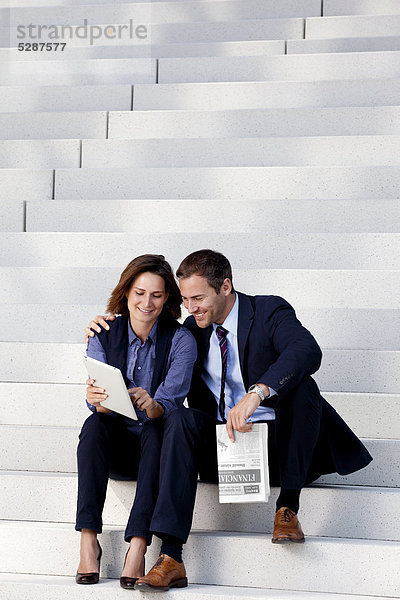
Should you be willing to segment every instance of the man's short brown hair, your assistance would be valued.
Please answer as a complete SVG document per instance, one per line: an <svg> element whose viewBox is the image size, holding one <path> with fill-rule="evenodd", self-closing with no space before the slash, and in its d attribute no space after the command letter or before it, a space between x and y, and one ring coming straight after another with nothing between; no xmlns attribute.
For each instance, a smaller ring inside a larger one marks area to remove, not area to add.
<svg viewBox="0 0 400 600"><path fill-rule="evenodd" d="M203 249L194 252L187 256L181 263L177 270L176 275L178 279L186 279L193 275L197 275L206 278L209 285L215 289L218 294L225 279L229 279L232 284L232 293L234 292L232 280L232 269L229 260L221 253L208 249Z"/></svg>

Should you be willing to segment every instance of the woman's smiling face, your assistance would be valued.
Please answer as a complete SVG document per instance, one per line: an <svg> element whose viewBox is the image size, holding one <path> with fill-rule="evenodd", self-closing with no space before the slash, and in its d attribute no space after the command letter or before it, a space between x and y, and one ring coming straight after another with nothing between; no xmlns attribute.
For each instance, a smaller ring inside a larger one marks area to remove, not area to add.
<svg viewBox="0 0 400 600"><path fill-rule="evenodd" d="M126 296L131 324L134 330L134 323L146 324L152 326L162 311L165 303L168 298L168 294L165 289L165 280L160 276L150 272L144 272L137 276L133 282Z"/></svg>

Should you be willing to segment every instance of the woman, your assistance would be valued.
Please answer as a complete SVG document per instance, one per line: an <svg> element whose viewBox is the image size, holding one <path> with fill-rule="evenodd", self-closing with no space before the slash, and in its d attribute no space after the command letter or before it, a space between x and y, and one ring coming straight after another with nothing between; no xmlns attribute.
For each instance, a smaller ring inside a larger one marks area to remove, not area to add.
<svg viewBox="0 0 400 600"><path fill-rule="evenodd" d="M121 369L137 415L137 421L112 412L100 405L107 397L107 391L95 386L95 380L87 380L87 403L93 414L84 422L78 447L78 500L76 530L81 531L80 561L76 578L77 584L96 584L99 579L101 549L96 536L102 531L102 514L109 474L119 479L137 479L136 495L125 532L125 539L129 544L120 581L122 587L132 590L137 579L144 575L144 555L154 533L162 539L161 553L179 563L179 575L168 587L184 587L187 583L181 556L184 537L173 523L178 521L179 506L171 497L171 461L167 461L169 449L163 447L163 429L170 416L182 406L189 389L193 366L196 358L196 344L192 335L176 321L180 314L181 297L170 266L161 255L142 255L131 261L122 273L118 284L112 292L107 309L111 313L122 315L109 324L109 328L89 339L87 355Z"/></svg>

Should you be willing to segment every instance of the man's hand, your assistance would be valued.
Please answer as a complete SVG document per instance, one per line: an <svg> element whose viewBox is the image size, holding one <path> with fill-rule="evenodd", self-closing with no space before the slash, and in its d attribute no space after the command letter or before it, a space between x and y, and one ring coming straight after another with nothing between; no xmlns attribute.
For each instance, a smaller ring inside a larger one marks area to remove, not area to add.
<svg viewBox="0 0 400 600"><path fill-rule="evenodd" d="M260 404L260 399L256 393L247 393L229 412L226 426L229 438L233 442L235 441L234 430L245 433L252 430L252 424L245 421L253 414Z"/></svg>
<svg viewBox="0 0 400 600"><path fill-rule="evenodd" d="M150 396L146 390L141 387L127 389L129 394L132 400L136 407L140 410L145 410L148 417L152 419L161 417L164 413L164 409L162 405L157 402Z"/></svg>
<svg viewBox="0 0 400 600"><path fill-rule="evenodd" d="M105 400L108 396L105 389L98 387L94 386L95 380L89 379L85 381L87 385L86 392L87 401L96 408L96 412L109 413L113 412L106 408L101 406L101 402Z"/></svg>
<svg viewBox="0 0 400 600"><path fill-rule="evenodd" d="M116 319L116 315L112 314L104 316L98 315L90 322L89 326L84 329L85 337L85 343L87 344L89 341L89 337L94 337L95 333L93 332L101 333L101 327L109 331L109 326L106 321L108 320L112 321Z"/></svg>

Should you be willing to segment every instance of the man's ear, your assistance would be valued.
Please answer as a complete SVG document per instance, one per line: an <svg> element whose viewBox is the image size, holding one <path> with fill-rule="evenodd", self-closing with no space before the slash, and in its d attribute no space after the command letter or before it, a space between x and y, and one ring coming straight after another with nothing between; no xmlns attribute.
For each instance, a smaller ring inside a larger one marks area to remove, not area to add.
<svg viewBox="0 0 400 600"><path fill-rule="evenodd" d="M232 289L232 283L229 278L225 278L221 287L221 292L226 296L227 296L231 293Z"/></svg>

